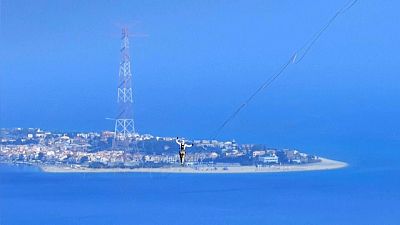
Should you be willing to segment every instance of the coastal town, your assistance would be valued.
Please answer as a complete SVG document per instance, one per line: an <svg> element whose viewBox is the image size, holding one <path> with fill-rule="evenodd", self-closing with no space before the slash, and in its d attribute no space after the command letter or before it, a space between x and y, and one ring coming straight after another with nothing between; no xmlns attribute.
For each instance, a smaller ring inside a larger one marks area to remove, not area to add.
<svg viewBox="0 0 400 225"><path fill-rule="evenodd" d="M175 141L177 137L158 137L147 134L134 136L129 142L129 150L114 149L112 144L114 133L109 131L97 132L55 132L47 131L37 128L17 128L9 129L1 128L0 133L0 162L33 164L38 165L68 166L77 168L81 167L86 168L152 168L179 167L178 147ZM296 165L320 162L317 156L306 154L294 149L279 149L269 148L263 145L251 144L239 144L234 141L200 140L186 140L194 145L187 153L186 166L199 167L249 166L262 167L276 165Z"/></svg>

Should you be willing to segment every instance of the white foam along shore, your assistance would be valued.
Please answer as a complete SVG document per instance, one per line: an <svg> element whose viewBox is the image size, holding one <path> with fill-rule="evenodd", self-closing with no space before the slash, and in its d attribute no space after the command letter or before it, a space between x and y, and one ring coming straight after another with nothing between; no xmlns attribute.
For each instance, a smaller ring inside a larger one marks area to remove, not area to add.
<svg viewBox="0 0 400 225"><path fill-rule="evenodd" d="M40 165L40 167L43 172L56 173L121 173L119 172L138 173L272 173L283 172L306 171L329 170L343 168L348 166L348 164L344 162L332 160L324 158L320 158L320 162L306 164L292 165L274 165L262 167L250 166L214 166L197 166L173 167L151 168L136 168L132 169L126 168L91 168L75 166L71 167L65 166L58 166Z"/></svg>

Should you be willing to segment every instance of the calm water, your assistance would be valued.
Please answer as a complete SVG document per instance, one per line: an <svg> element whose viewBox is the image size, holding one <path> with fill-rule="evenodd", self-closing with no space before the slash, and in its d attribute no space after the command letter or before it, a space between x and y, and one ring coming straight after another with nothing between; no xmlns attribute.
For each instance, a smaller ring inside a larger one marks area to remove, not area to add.
<svg viewBox="0 0 400 225"><path fill-rule="evenodd" d="M314 172L301 172L281 174L214 175L154 174L48 174L40 172L31 167L0 166L0 225L85 224L107 225L114 224L240 224L298 224L305 225L320 224L324 225L339 224L383 224L387 225L400 223L400 173L397 156L392 161L387 154L374 155L373 159L380 162L372 162L370 154L361 154L348 157L352 166L342 170Z"/></svg>

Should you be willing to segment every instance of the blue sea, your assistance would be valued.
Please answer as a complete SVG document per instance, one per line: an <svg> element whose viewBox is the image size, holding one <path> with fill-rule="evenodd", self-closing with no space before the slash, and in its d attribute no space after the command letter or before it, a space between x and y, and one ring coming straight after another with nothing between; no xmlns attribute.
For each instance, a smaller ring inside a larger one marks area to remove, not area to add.
<svg viewBox="0 0 400 225"><path fill-rule="evenodd" d="M259 143L278 148L296 148L305 152L349 163L349 167L340 170L265 174L120 174L116 173L94 174L46 174L34 167L0 164L0 225L240 225L400 225L400 219L400 42L399 15L400 1L359 1L349 8L350 1L137 1L128 0L112 1L4 1L0 1L0 127L38 127L52 131L99 131L113 129L113 121L103 119L116 116L117 82L120 51L119 26L125 23L133 33L146 35L132 35L130 48L133 76L135 124L137 131L162 136L183 136L189 139L207 139L224 120L265 80L278 71L285 62L307 42L312 45L304 58L293 64L270 86L258 94L224 130L218 138L246 143ZM336 18L328 28L324 26L334 14ZM349 7L336 15L336 10L345 7ZM314 45L312 37L318 38Z"/></svg>
<svg viewBox="0 0 400 225"><path fill-rule="evenodd" d="M0 165L0 225L75 225L82 224L86 225L169 224L173 225L204 224L243 224L328 225L352 225L357 224L370 225L393 225L400 224L400 163L397 151L390 147L381 147L371 146L370 150L356 151L344 150L334 155L347 159L351 166L344 169L325 171L283 173L269 174L184 174L126 173L82 174L54 174L40 172L36 167L22 166Z"/></svg>

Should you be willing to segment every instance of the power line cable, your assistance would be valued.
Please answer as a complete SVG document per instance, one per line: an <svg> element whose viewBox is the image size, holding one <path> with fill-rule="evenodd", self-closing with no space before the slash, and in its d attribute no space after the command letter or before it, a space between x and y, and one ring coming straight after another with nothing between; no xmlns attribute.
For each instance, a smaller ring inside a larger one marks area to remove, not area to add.
<svg viewBox="0 0 400 225"><path fill-rule="evenodd" d="M340 15L344 13L354 6L358 0L350 0L333 15L323 27L319 30L301 47L297 50L281 68L278 72L274 74L265 81L263 82L261 86L252 93L233 113L217 128L213 135L211 139L216 139L225 126L229 124L254 98L258 94L264 89L271 85L287 68L291 64L297 64L302 61L303 58L307 55L309 51L313 46L320 38L323 33L327 30L336 19Z"/></svg>

